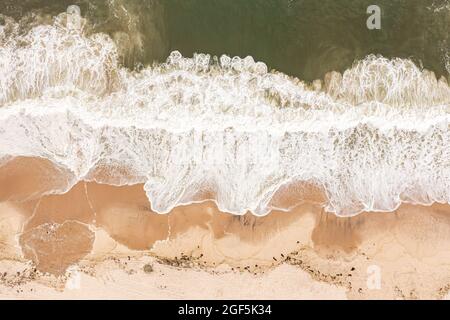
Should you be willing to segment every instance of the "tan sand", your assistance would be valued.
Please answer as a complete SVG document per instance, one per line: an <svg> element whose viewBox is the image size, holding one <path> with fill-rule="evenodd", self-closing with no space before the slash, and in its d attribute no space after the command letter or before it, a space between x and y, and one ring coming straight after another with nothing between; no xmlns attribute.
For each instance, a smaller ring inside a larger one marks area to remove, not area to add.
<svg viewBox="0 0 450 320"><path fill-rule="evenodd" d="M51 286L43 279L35 280L11 287L0 285L0 298L5 299L246 299L250 298L259 299L346 299L345 289L337 286L315 281L305 272L291 265L280 265L268 273L255 276L247 273L229 272L207 272L203 270L182 269L155 262L146 256L130 262L127 258L111 260L106 260L96 264L95 269L88 271L72 270L61 284ZM151 263L153 271L149 273L144 272L143 266Z"/></svg>
<svg viewBox="0 0 450 320"><path fill-rule="evenodd" d="M20 241L24 257L35 262L41 272L48 272L57 275L64 274L68 267L77 262L91 251L94 238L94 233L86 226L76 221L65 221L63 224L49 223L42 224L21 234Z"/></svg>
<svg viewBox="0 0 450 320"><path fill-rule="evenodd" d="M48 160L40 158L20 157L15 157L0 166L0 201L20 201L39 198L42 194L57 190L64 190L69 186L69 181L72 177L71 172L62 168L56 166Z"/></svg>
<svg viewBox="0 0 450 320"><path fill-rule="evenodd" d="M212 201L178 207L165 216L151 211L142 185L118 187L90 182L80 182L65 194L45 195L55 185L37 182L44 169L32 170L23 176L18 168L31 160L21 159L16 168L13 161L7 162L11 170L3 171L0 167L0 181L14 181L16 172L23 183L29 181L38 191L13 185L11 190L4 186L1 192L4 201L0 204L0 297L7 298L202 298L294 298L324 299L387 298L445 298L450 288L450 206L437 204L430 206L403 205L393 213L365 213L349 218L340 218L323 211L322 204L325 199L322 191L310 182L293 184L278 191L272 202L273 207L292 207L299 197L305 200L289 212L275 211L264 217L256 217L250 214L238 216L220 212ZM154 272L147 273L142 270L150 262ZM206 193L197 197L206 199L214 193ZM56 178L57 184L68 179Z"/></svg>

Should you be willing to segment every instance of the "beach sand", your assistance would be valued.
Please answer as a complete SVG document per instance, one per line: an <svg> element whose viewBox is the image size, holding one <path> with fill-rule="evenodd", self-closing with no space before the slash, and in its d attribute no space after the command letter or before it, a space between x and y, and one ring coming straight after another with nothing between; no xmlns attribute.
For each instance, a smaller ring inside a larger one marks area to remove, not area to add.
<svg viewBox="0 0 450 320"><path fill-rule="evenodd" d="M319 188L308 184L297 184L278 191L272 202L273 207L294 207L288 212L274 210L265 217L257 217L249 213L239 216L219 211L214 202L205 200L210 194L198 195L204 202L177 207L165 216L152 212L142 184L118 187L92 182L79 182L70 188L70 174L40 159L16 158L0 168L0 298L23 299L63 298L168 299L429 299L449 298L450 281L450 206L442 204L423 206L404 204L393 212L366 212L353 217L341 218L323 210L324 195ZM53 190L66 190L65 194L51 194ZM305 199L301 204L295 203L298 198Z"/></svg>

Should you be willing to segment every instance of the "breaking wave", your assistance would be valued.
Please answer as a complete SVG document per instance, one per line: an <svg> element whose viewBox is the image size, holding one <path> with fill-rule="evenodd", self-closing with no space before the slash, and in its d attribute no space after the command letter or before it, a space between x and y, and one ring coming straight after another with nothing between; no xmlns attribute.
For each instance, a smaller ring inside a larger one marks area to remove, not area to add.
<svg viewBox="0 0 450 320"><path fill-rule="evenodd" d="M76 27L69 25L69 14L61 14L50 24L36 26L25 32L10 18L0 28L0 157L2 165L17 156L44 158L69 171L66 188L49 192L64 192L81 180L120 185L143 183L153 211L166 214L175 206L208 199L216 201L220 210L237 214L252 213L263 216L275 208L286 210L290 207L276 207L272 201L278 190L305 182L315 186L326 195L325 209L342 216L353 215L363 211L393 211L403 202L430 204L434 202L450 203L450 88L445 77L437 78L433 72L420 68L410 60L369 55L342 73L330 72L321 80L306 82L279 72L268 70L267 66L249 56L245 58L196 54L190 59L172 51L166 62L133 71L121 66L117 46L108 35L85 31L84 22ZM296 203L309 200L298 196Z"/></svg>

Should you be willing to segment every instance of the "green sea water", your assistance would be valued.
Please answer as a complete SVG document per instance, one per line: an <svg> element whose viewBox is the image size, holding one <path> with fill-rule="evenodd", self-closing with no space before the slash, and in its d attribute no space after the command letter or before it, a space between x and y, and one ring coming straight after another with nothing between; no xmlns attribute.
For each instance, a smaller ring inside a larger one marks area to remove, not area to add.
<svg viewBox="0 0 450 320"><path fill-rule="evenodd" d="M178 50L185 56L190 56L195 52L244 56L251 55L256 60L264 61L269 67L306 80L320 78L330 70L344 71L356 60L363 58L369 54L378 54L388 57L410 58L419 65L436 72L437 76L448 75L450 44L450 2L446 0L88 0L1 0L0 13L30 25L35 16L54 16L65 11L68 6L74 4L80 7L82 16L88 19L93 32L105 32L112 36L123 49L122 63L131 68L157 61L164 61L171 51ZM381 9L381 30L369 30L366 25L368 5L378 5Z"/></svg>

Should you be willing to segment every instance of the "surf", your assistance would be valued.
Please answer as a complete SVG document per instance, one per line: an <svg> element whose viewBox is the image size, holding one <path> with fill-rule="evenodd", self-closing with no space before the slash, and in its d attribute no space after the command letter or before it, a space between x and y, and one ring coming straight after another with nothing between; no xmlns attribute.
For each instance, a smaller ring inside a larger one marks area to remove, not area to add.
<svg viewBox="0 0 450 320"><path fill-rule="evenodd" d="M366 211L393 211L402 203L426 204L450 202L450 168L449 126L450 92L448 80L418 66L412 60L371 55L357 61L342 73L331 71L322 79L308 82L268 68L266 64L251 57L215 56L199 53L190 58L173 51L164 62L133 70L121 65L117 45L110 36L67 26L67 14L63 13L51 24L35 26L26 32L19 32L14 20L8 20L0 35L0 158L3 166L17 157L39 158L49 160L65 177L63 185L45 190L42 194L65 193L79 181L92 181L118 186L142 184L154 212L167 213L177 206L210 200L222 211L240 215L250 212L264 216L272 210L286 210L308 199L311 186L324 197L324 209L341 216L350 216ZM288 204L274 201L282 190L296 190Z"/></svg>

